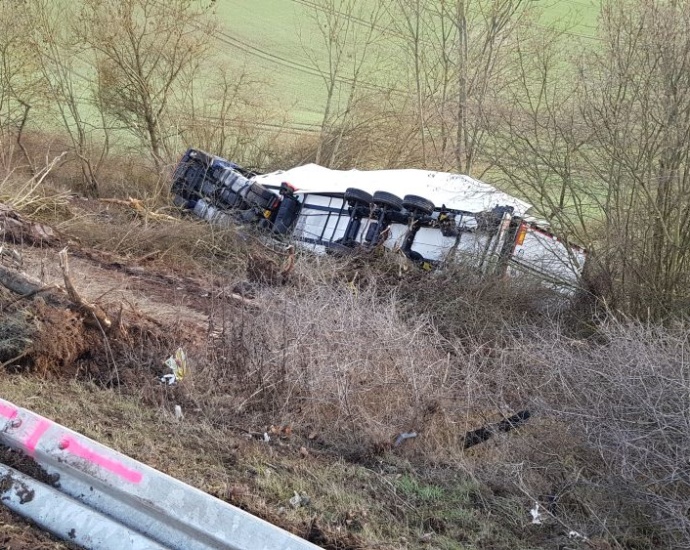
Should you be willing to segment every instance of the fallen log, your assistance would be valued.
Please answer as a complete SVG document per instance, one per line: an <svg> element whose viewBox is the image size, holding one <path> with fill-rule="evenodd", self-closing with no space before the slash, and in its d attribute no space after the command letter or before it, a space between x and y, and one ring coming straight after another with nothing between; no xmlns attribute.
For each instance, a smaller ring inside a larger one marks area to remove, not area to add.
<svg viewBox="0 0 690 550"><path fill-rule="evenodd" d="M86 316L95 320L103 329L107 330L112 326L112 322L102 308L83 299L76 290L71 280L67 252L66 248L59 252L59 264L62 271L66 294L70 301ZM44 285L39 281L20 271L0 265L0 283L14 293L19 295L18 299L29 298L39 293L51 290L61 291L62 289L56 285Z"/></svg>
<svg viewBox="0 0 690 550"><path fill-rule="evenodd" d="M0 283L5 287L14 293L23 296L31 296L43 291L44 287L41 282L20 271L0 265Z"/></svg>
<svg viewBox="0 0 690 550"><path fill-rule="evenodd" d="M491 424L475 430L465 433L463 449L466 449L486 441L496 433L503 432L507 432L518 427L525 422L532 416L530 410L523 410L497 423Z"/></svg>
<svg viewBox="0 0 690 550"><path fill-rule="evenodd" d="M8 204L0 203L0 240L20 244L40 245L44 244L53 245L59 240L55 232L50 226L29 220L20 214Z"/></svg>

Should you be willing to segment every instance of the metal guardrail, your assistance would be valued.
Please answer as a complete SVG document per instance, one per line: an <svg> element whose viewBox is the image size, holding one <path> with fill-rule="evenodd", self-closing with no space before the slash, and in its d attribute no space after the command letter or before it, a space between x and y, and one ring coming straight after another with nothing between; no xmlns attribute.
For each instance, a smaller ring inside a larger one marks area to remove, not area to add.
<svg viewBox="0 0 690 550"><path fill-rule="evenodd" d="M0 399L0 443L29 455L50 475L58 480L52 487L0 464L0 498L4 504L57 536L93 550L155 550L162 549L185 550L306 550L318 547L269 523L30 411Z"/></svg>

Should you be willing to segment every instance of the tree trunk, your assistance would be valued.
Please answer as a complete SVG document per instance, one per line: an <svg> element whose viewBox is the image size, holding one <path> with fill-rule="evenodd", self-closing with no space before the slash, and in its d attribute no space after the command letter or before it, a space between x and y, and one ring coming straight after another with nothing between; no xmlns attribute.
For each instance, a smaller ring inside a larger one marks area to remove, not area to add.
<svg viewBox="0 0 690 550"><path fill-rule="evenodd" d="M466 162L467 150L467 48L467 24L465 0L458 0L457 4L456 19L456 23L458 30L458 93L457 116L456 141L456 149L455 153L456 161L456 169L461 173L467 170Z"/></svg>

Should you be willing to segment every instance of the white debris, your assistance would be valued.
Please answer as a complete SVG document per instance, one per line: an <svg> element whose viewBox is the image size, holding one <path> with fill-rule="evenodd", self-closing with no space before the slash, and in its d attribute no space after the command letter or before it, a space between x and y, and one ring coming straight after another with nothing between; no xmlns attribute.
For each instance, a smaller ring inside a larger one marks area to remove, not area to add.
<svg viewBox="0 0 690 550"><path fill-rule="evenodd" d="M294 508L298 508L302 506L307 506L310 502L310 498L305 494L301 494L295 491L294 496L290 498L289 503Z"/></svg>
<svg viewBox="0 0 690 550"><path fill-rule="evenodd" d="M405 440L409 439L416 438L418 434L415 432L404 432L406 433L401 433L396 439L395 444L394 442L394 447L397 447L401 445Z"/></svg>
<svg viewBox="0 0 690 550"><path fill-rule="evenodd" d="M180 405L175 405L174 409L174 413L175 417L178 421L183 419L184 415L183 414L182 409Z"/></svg>
<svg viewBox="0 0 690 550"><path fill-rule="evenodd" d="M270 442L270 438L271 439L267 432L264 432L263 437L263 441L267 443Z"/></svg>
<svg viewBox="0 0 690 550"><path fill-rule="evenodd" d="M186 354L182 348L178 348L175 353L175 355L168 358L164 363L172 372L161 377L160 381L166 383L169 385L173 385L184 378L187 373L187 359Z"/></svg>
<svg viewBox="0 0 690 550"><path fill-rule="evenodd" d="M534 508L530 510L530 513L532 517L532 523L538 525L542 523L542 515L539 511L540 506L538 502L535 502L535 504Z"/></svg>
<svg viewBox="0 0 690 550"><path fill-rule="evenodd" d="M570 530L567 536L571 539L581 540L586 541L587 537L574 530Z"/></svg>

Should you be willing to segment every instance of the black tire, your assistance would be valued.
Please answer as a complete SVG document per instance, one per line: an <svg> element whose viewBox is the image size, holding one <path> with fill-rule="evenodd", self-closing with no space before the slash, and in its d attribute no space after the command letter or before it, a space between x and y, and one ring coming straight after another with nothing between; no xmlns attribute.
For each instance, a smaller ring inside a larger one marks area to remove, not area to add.
<svg viewBox="0 0 690 550"><path fill-rule="evenodd" d="M370 205L373 203L373 199L372 195L362 190L355 188L347 188L344 194L344 200L351 204L359 204Z"/></svg>
<svg viewBox="0 0 690 550"><path fill-rule="evenodd" d="M386 207L391 209L395 211L399 211L403 209L403 201L398 197L390 193L381 191L376 191L373 196L373 201L377 206Z"/></svg>
<svg viewBox="0 0 690 550"><path fill-rule="evenodd" d="M426 215L431 215L435 209L435 205L429 200L419 196L413 195L406 195L403 200L403 207L410 212L417 212Z"/></svg>

